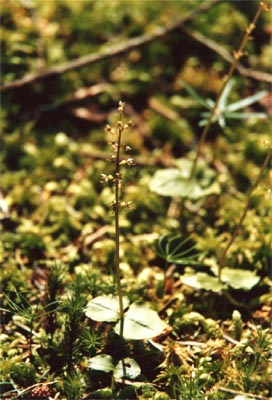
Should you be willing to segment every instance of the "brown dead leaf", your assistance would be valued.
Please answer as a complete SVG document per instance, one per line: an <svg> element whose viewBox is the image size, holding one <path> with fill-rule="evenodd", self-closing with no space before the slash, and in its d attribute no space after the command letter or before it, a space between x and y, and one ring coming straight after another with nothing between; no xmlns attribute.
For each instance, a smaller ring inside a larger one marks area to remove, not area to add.
<svg viewBox="0 0 272 400"><path fill-rule="evenodd" d="M73 108L71 111L72 114L78 118L89 121L97 123L101 123L107 121L108 116L106 113L102 113L96 110L94 110L90 107L79 107L77 108Z"/></svg>
<svg viewBox="0 0 272 400"><path fill-rule="evenodd" d="M93 97L104 92L107 88L107 84L105 83L101 83L88 87L82 87L73 93L71 97L70 96L70 100L81 100L85 99L89 97Z"/></svg>

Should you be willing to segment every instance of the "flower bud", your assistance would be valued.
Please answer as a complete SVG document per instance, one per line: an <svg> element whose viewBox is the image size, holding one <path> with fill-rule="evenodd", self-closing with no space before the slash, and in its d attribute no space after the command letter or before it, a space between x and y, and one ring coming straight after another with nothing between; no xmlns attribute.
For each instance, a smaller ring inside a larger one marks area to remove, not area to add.
<svg viewBox="0 0 272 400"><path fill-rule="evenodd" d="M118 111L119 113L123 113L124 109L125 103L121 101L119 101Z"/></svg>

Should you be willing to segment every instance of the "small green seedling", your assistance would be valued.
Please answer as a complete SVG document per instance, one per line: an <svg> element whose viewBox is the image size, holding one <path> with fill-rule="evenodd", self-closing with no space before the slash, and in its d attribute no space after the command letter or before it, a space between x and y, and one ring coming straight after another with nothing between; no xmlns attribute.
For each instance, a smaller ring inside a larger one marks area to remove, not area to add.
<svg viewBox="0 0 272 400"><path fill-rule="evenodd" d="M240 120L243 119L256 118L263 119L268 116L264 113L244 112L238 111L255 103L265 96L269 92L265 91L260 91L253 95L233 103L228 103L229 96L235 83L235 79L230 79L227 83L219 100L215 110L213 113L211 121L213 123L218 123L222 129L226 129L226 120L231 119L236 119ZM182 86L193 98L198 103L209 110L201 113L202 120L199 122L199 126L205 126L207 123L215 106L215 102L209 98L206 99L197 94L195 90L189 85L185 81L180 80L179 82Z"/></svg>

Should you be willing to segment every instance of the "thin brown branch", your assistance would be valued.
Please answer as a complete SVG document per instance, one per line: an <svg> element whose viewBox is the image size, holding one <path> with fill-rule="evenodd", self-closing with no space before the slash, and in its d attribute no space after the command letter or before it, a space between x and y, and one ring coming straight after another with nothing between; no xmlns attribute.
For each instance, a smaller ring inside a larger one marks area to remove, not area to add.
<svg viewBox="0 0 272 400"><path fill-rule="evenodd" d="M233 390L233 389L226 388L222 387L218 387L218 390L223 392L228 393L235 395L240 395L255 399L266 400L272 400L272 398L270 397L265 397L261 395L257 395L245 392Z"/></svg>
<svg viewBox="0 0 272 400"><path fill-rule="evenodd" d="M99 228L99 229L92 233L85 236L83 240L84 242L84 246L85 248L88 247L98 240L102 238L105 234L109 232L111 227L110 225L106 225Z"/></svg>
<svg viewBox="0 0 272 400"><path fill-rule="evenodd" d="M149 108L166 118L172 121L176 121L180 118L178 113L171 109L165 105L155 97L150 97L148 100L148 102Z"/></svg>
<svg viewBox="0 0 272 400"><path fill-rule="evenodd" d="M58 66L43 70L34 73L28 74L21 78L8 83L0 88L3 91L7 91L16 88L18 88L37 81L54 76L63 74L72 70L78 69L125 53L131 50L152 42L158 39L162 39L163 38L173 31L180 28L184 24L192 21L200 14L204 12L220 0L210 0L204 2L186 16L179 19L167 27L160 27L156 29L151 33L145 34L141 36L129 39L125 41L100 51L99 52L84 56Z"/></svg>
<svg viewBox="0 0 272 400"><path fill-rule="evenodd" d="M234 57L226 49L219 45L214 41L201 34L190 29L182 25L180 28L184 33L213 51L219 55L224 59L231 64L234 62ZM264 81L265 82L272 83L272 74L244 67L241 63L238 63L236 67L240 74L256 80Z"/></svg>

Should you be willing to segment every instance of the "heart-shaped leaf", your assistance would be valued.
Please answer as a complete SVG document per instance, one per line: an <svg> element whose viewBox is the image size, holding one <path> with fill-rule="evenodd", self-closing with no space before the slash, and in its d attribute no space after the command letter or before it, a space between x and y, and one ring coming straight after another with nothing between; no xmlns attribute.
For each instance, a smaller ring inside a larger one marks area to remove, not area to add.
<svg viewBox="0 0 272 400"><path fill-rule="evenodd" d="M217 277L214 277L207 274L203 272L199 272L192 275L185 275L181 278L183 283L187 285L195 288L198 289L210 290L214 292L218 292L223 289L223 285L219 282Z"/></svg>
<svg viewBox="0 0 272 400"><path fill-rule="evenodd" d="M250 290L253 287L259 282L260 278L260 277L256 276L254 272L253 271L238 269L230 268L226 267L222 269L221 273L221 277L222 281L226 283L233 288L236 289Z"/></svg>
<svg viewBox="0 0 272 400"><path fill-rule="evenodd" d="M126 378L130 379L134 379L139 376L141 372L141 368L135 360L131 358L126 358L124 359L119 361L115 368L114 369L114 378L117 379Z"/></svg>
<svg viewBox="0 0 272 400"><path fill-rule="evenodd" d="M192 199L196 200L207 195L220 193L220 189L219 184L215 181L216 176L215 172L210 168L207 165L199 163L194 179L189 179L190 173L192 166L192 161L182 158L174 161L178 168L173 168L158 170L150 181L150 190L162 196L179 197Z"/></svg>
<svg viewBox="0 0 272 400"><path fill-rule="evenodd" d="M118 297L110 295L103 295L95 298L90 301L87 305L85 311L86 316L96 321L115 322L120 318L119 303ZM125 297L123 297L123 304L124 308L127 308L129 304L129 300Z"/></svg>
<svg viewBox="0 0 272 400"><path fill-rule="evenodd" d="M149 339L158 335L165 329L167 325L162 321L157 313L144 304L132 304L128 310L125 314L124 319L124 330L123 335L126 340L138 340ZM115 332L119 334L120 330L120 322L118 322L114 328Z"/></svg>
<svg viewBox="0 0 272 400"><path fill-rule="evenodd" d="M203 191L199 185L194 181L189 181L187 178L183 177L178 169L171 168L169 169L161 170L157 170L151 181L150 186L150 190L162 196L180 197L197 198L202 197Z"/></svg>
<svg viewBox="0 0 272 400"><path fill-rule="evenodd" d="M109 372L113 370L114 368L114 366L113 361L111 356L106 354L102 354L95 356L90 359L89 358L89 362L88 367L94 370Z"/></svg>
<svg viewBox="0 0 272 400"><path fill-rule="evenodd" d="M163 329L165 329L166 325L160 318L156 312L151 309L146 305L132 304L124 316L124 330L123 335L126 340L136 340L149 339L161 333ZM117 297L109 295L102 295L91 300L87 305L85 312L86 316L96 321L115 322L120 319L119 302ZM123 300L124 310L129 306L129 300L124 296ZM120 332L120 320L116 325L114 329L118 335Z"/></svg>

